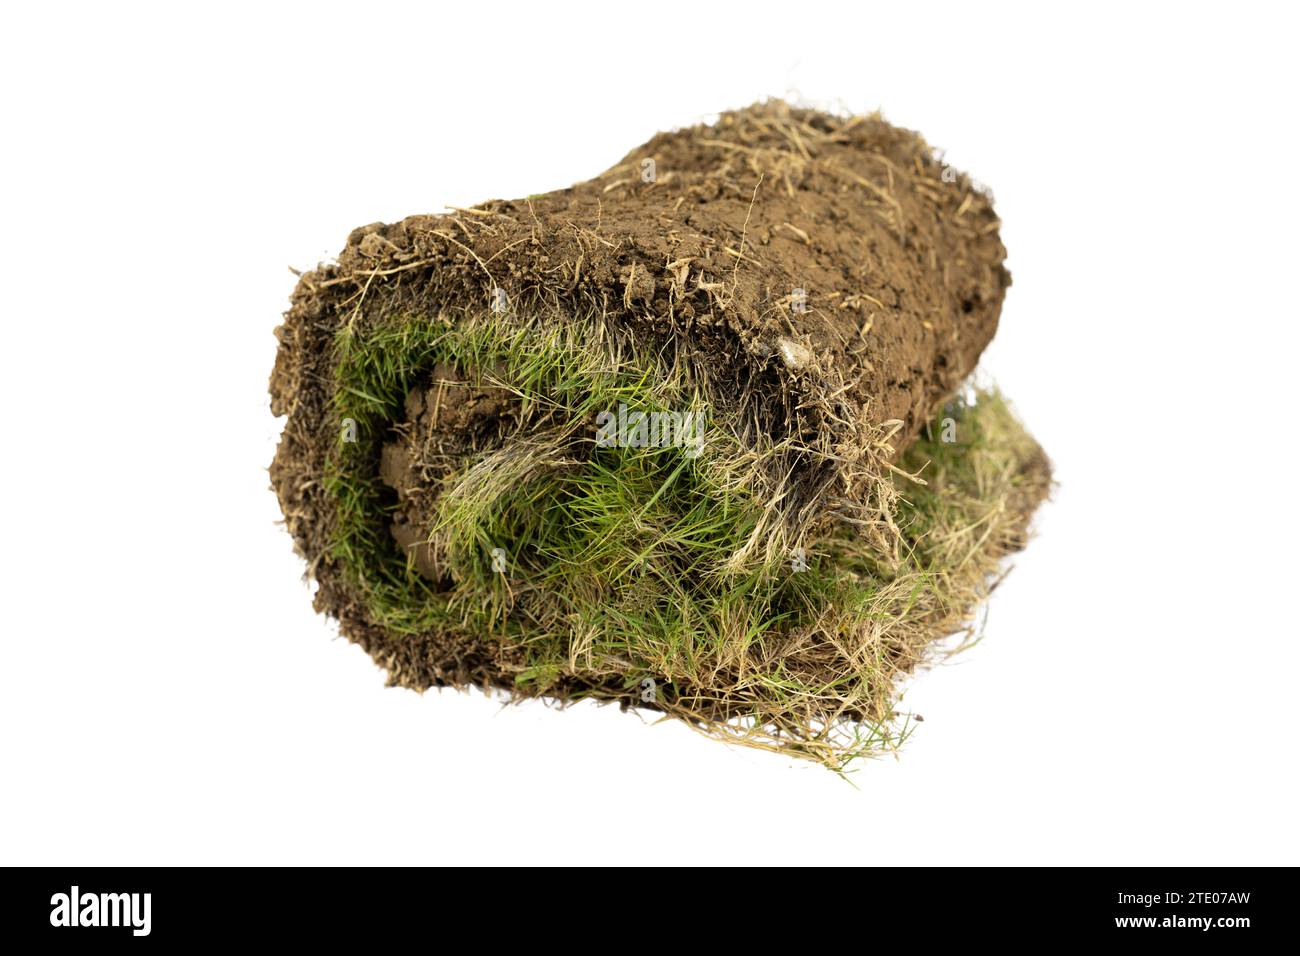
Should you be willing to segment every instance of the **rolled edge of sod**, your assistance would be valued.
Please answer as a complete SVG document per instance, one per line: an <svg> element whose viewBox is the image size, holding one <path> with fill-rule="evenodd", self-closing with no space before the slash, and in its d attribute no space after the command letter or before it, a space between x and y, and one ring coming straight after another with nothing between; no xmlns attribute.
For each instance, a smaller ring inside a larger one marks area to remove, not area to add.
<svg viewBox="0 0 1300 956"><path fill-rule="evenodd" d="M921 138L873 117L839 118L770 102L722 116L718 123L657 136L599 178L551 194L355 230L337 263L302 275L284 324L271 389L273 411L288 418L271 472L288 527L319 585L315 604L406 687L494 685L519 696L605 699L661 710L713 734L835 765L897 743L908 727L895 715L896 680L927 658L935 640L963 630L1050 485L1050 465L996 393L954 399L994 331L1008 277L989 199L939 162ZM654 421L694 422L689 441L603 441L599 416L617 410Z"/></svg>

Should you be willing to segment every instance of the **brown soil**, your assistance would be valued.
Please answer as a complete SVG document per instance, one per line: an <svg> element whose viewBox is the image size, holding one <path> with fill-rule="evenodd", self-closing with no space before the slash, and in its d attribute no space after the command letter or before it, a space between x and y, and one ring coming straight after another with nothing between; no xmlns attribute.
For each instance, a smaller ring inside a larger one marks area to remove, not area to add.
<svg viewBox="0 0 1300 956"><path fill-rule="evenodd" d="M530 199L489 201L473 209L360 227L351 234L336 263L302 275L278 337L281 344L271 381L272 411L288 418L270 474L290 531L320 585L316 606L340 619L343 632L370 650L397 682L411 686L497 680L501 649L444 634L394 640L372 621L329 551L335 508L320 479L339 431L331 407L334 336L345 322L363 327L393 314L472 315L489 309L496 288L504 289L512 310L591 314L657 342L671 339L706 360L719 390L768 408L767 426L774 436L793 435L819 450L800 499L789 504L792 521L822 520L868 505L874 482L968 373L995 332L1008 277L992 204L964 175L949 175L922 138L873 116L844 119L772 102L725 114L716 123L657 135L593 180ZM489 391L449 387L432 409L425 395L415 392L397 436L383 452L383 478L402 491L405 514L420 514L419 489L436 476L408 474L411 461L463 454L491 436L475 430L500 418L502 397ZM403 547L416 543L413 528L399 518L392 531ZM440 570L416 548L424 573L436 577ZM454 447L423 447L459 433ZM443 381L462 381L443 368Z"/></svg>
<svg viewBox="0 0 1300 956"><path fill-rule="evenodd" d="M445 573L427 539L440 486L439 482L481 450L497 446L511 419L512 397L504 388L472 386L465 377L448 365L435 366L429 385L412 390L406 398L406 420L394 428L392 439L382 447L379 474L386 485L396 491L399 505L390 529L395 542L410 554L418 571L430 580L441 581Z"/></svg>

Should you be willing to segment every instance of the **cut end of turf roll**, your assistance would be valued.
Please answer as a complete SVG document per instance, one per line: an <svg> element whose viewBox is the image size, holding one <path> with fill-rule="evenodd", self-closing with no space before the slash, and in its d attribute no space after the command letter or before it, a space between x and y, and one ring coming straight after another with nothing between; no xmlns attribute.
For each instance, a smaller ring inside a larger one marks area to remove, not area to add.
<svg viewBox="0 0 1300 956"><path fill-rule="evenodd" d="M1049 461L996 391L961 389L994 329L1007 276L988 198L938 165L920 138L871 116L845 119L769 103L724 116L718 125L660 135L604 176L555 194L355 231L338 263L303 275L284 326L272 386L273 410L288 417L271 475L289 527L319 587L315 601L403 687L482 685L520 698L597 699L661 711L714 736L819 761L833 768L900 744L911 724L897 709L898 680L939 653L939 639L971 632L975 609L997 580L1002 559L1025 544L1030 517L1051 486Z"/></svg>

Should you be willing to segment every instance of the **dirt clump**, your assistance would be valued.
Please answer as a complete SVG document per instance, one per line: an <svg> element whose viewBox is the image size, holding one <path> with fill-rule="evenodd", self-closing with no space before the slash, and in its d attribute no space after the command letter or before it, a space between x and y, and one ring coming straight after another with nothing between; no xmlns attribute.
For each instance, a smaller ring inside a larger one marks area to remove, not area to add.
<svg viewBox="0 0 1300 956"><path fill-rule="evenodd" d="M409 390L404 404L405 420L395 426L381 450L379 477L398 495L390 530L395 541L410 557L419 573L433 581L441 581L446 573L428 539L443 481L483 449L498 445L511 422L514 399L508 390L494 386L476 385L450 365L440 363L433 368L428 384Z"/></svg>

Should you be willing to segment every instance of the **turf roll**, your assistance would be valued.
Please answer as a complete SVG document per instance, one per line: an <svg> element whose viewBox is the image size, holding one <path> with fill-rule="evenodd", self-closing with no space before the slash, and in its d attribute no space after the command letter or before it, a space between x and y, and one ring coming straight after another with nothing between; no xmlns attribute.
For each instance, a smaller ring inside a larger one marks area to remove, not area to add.
<svg viewBox="0 0 1300 956"><path fill-rule="evenodd" d="M912 725L898 701L899 678L973 634L972 619L1050 486L1050 464L996 391L969 385L979 356L994 334L1009 278L990 197L941 161L920 136L872 116L838 117L776 102L724 114L714 123L658 135L597 178L556 192L355 229L336 261L301 275L283 324L271 384L272 410L286 420L270 475L288 527L318 586L315 601L403 687L478 686L561 701L594 698L661 712L717 737L820 761L839 770L854 758L897 747Z"/></svg>

